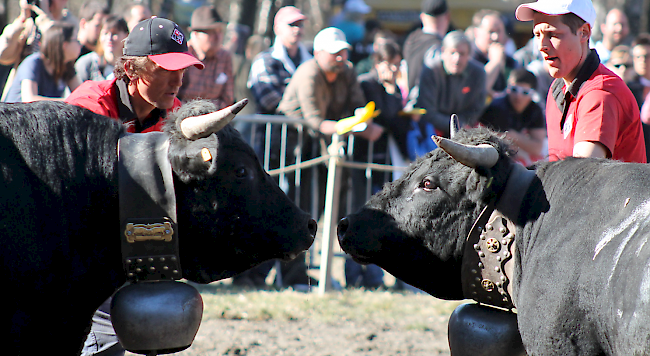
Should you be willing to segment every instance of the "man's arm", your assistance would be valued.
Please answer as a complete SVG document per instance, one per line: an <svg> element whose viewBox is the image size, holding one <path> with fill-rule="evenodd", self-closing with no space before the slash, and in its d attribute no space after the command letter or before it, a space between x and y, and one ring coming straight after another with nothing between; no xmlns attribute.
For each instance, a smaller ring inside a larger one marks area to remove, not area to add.
<svg viewBox="0 0 650 356"><path fill-rule="evenodd" d="M581 100L576 113L578 118L575 130L573 157L592 157L609 158L613 156L613 150L616 144L618 137L619 120L621 120L622 115L627 115L630 113L624 113L621 105L618 99L612 93L601 90L592 90L584 95Z"/></svg>
<svg viewBox="0 0 650 356"><path fill-rule="evenodd" d="M600 142L595 142L583 141L574 144L573 153L573 157L581 157L604 158L610 158L611 154L607 148Z"/></svg>

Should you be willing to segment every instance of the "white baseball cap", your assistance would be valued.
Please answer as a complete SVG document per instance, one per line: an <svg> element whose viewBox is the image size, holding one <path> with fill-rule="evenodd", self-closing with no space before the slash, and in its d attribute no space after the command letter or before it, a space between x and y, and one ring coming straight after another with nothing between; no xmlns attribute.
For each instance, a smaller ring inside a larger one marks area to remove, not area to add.
<svg viewBox="0 0 650 356"><path fill-rule="evenodd" d="M351 49L351 45L347 42L345 34L339 29L334 27L329 27L322 30L314 37L313 51L325 51L331 54L334 54L344 49Z"/></svg>
<svg viewBox="0 0 650 356"><path fill-rule="evenodd" d="M521 21L532 21L533 19L534 12L539 12L548 15L561 15L569 13L573 13L588 23L593 28L596 17L596 12L591 0L539 0L535 2L523 4L518 6L515 12L516 18Z"/></svg>

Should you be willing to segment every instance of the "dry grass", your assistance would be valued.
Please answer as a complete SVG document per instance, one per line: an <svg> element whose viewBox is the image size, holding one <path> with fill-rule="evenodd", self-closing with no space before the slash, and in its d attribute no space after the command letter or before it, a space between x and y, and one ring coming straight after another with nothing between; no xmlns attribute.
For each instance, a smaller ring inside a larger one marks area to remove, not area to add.
<svg viewBox="0 0 650 356"><path fill-rule="evenodd" d="M274 291L251 291L239 290L222 286L200 287L204 301L204 320L215 319L250 320L274 320L285 321L309 319L325 322L345 320L364 322L382 320L382 321L411 320L416 328L428 318L438 316L448 317L459 302L450 302L438 300L426 294L402 293L387 291L369 291L357 289L326 293L323 297L313 293L296 292L292 290Z"/></svg>

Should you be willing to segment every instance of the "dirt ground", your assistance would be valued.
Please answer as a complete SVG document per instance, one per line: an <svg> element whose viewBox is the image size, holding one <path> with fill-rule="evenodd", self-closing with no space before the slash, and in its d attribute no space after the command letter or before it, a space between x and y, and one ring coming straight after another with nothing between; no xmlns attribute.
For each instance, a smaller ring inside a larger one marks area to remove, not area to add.
<svg viewBox="0 0 650 356"><path fill-rule="evenodd" d="M446 320L441 320L429 330L406 330L401 326L391 322L369 323L360 324L353 321L343 321L332 323L317 322L312 320L284 321L207 320L201 327L192 347L176 355L190 356L209 355L244 355L251 356L274 355L307 355L314 356L357 355L378 356L401 355L416 356L449 355L447 340Z"/></svg>
<svg viewBox="0 0 650 356"><path fill-rule="evenodd" d="M361 355L366 356L392 356L396 355L421 356L450 355L447 338L447 327L449 316L459 302L445 302L423 293L404 292L400 293L380 292L348 292L334 293L324 301L305 293L285 292L267 297L263 293L243 294L239 298L249 299L243 304L235 306L239 300L222 301L221 291L212 292L198 288L204 296L205 309L201 326L192 346L184 351L172 355L183 356L228 356L232 355L251 356L278 356L282 355L333 356ZM278 302L275 298L286 298L285 304L296 304L296 311L288 317L276 317L287 311L272 311L273 315L267 319L251 315L265 311L254 312L249 310L267 302L265 298L272 299L266 307L270 310L282 309L283 301ZM342 285L344 280L343 267L344 259L339 248L335 246L336 254L332 266L332 277ZM342 316L331 317L327 320L314 316L320 308L338 309ZM387 274L384 278L385 284L390 287L395 283L395 278ZM248 317L239 318L226 315L233 313L250 313ZM311 270L310 275L318 278L318 270ZM356 315L355 309L363 309L367 305L367 310ZM309 306L298 305L306 301L302 294L310 302ZM272 284L272 273L266 281Z"/></svg>

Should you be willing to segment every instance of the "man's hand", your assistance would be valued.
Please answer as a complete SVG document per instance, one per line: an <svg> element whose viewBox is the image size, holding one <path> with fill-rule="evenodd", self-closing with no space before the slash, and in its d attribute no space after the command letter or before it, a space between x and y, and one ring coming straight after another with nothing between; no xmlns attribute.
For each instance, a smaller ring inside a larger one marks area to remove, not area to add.
<svg viewBox="0 0 650 356"><path fill-rule="evenodd" d="M505 65L506 59L506 55L505 48L502 44L497 42L490 43L488 50L488 58L489 62L494 63L498 63L502 69Z"/></svg>
<svg viewBox="0 0 650 356"><path fill-rule="evenodd" d="M385 129L381 126L372 122L368 122L368 124L367 128L363 131L352 133L356 136L358 136L367 140L373 142L379 139L383 133Z"/></svg>

